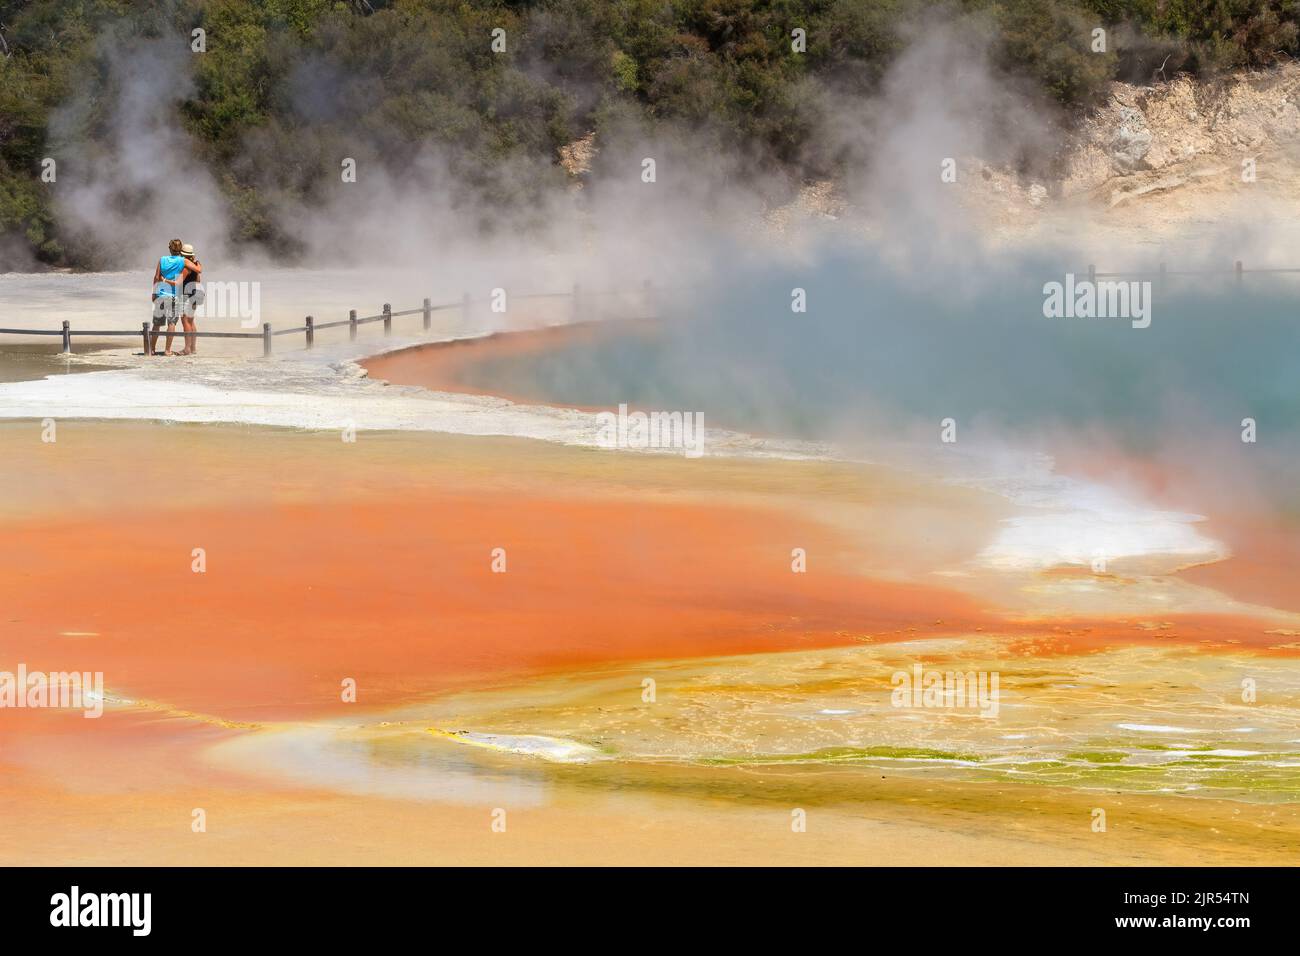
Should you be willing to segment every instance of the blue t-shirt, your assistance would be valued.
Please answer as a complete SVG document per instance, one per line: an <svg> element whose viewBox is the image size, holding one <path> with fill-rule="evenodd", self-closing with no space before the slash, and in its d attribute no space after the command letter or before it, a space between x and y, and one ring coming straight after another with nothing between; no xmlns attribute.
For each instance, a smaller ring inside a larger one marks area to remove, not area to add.
<svg viewBox="0 0 1300 956"><path fill-rule="evenodd" d="M185 266L185 260L183 256L175 255L168 255L160 258L160 271L163 279L174 280L179 277ZM161 297L170 297L176 294L175 287L165 282L160 282L156 289L156 294Z"/></svg>

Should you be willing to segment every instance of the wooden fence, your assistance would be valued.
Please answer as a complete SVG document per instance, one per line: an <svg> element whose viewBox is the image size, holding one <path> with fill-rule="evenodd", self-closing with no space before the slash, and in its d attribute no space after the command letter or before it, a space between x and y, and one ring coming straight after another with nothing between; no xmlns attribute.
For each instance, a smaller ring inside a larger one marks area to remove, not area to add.
<svg viewBox="0 0 1300 956"><path fill-rule="evenodd" d="M433 312L460 309L464 319L471 315L474 301L467 292L459 301L434 305L428 297L424 299L421 307L396 312L385 302L379 314L359 317L356 310L350 310L347 319L318 323L313 316L306 316L303 325L275 330L271 323L263 323L260 331L234 332L197 331L189 334L177 328L175 335L191 334L198 337L236 339L261 339L264 357L272 354L274 337L303 334L307 350L314 348L316 332L348 326L351 340L356 340L359 326L382 321L385 336L392 335L393 319L422 314L424 331L431 330ZM89 330L73 329L69 320L63 320L61 330L0 328L0 334L62 336L62 353L71 354L73 336L94 337L131 337L141 335L145 355L150 355L150 337L155 333L152 321L143 321L139 332L132 330ZM584 293L576 283L570 292L538 293L514 296L514 300L572 299L573 321L581 321L590 301L604 297L628 295L626 291ZM649 299L652 292L651 283L647 281L640 292Z"/></svg>
<svg viewBox="0 0 1300 956"><path fill-rule="evenodd" d="M1188 270L1169 270L1163 262L1159 264L1156 272L1098 272L1093 264L1088 265L1088 278L1093 281L1099 278L1156 279L1162 280L1167 277L1211 276L1216 275L1233 275L1241 282L1246 274L1300 274L1300 268L1246 268L1241 260L1236 260L1232 268Z"/></svg>

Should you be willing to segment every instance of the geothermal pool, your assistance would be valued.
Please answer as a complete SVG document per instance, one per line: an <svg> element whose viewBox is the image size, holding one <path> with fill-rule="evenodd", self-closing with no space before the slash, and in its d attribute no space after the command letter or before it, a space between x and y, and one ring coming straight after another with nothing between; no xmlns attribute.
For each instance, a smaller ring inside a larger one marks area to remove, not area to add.
<svg viewBox="0 0 1300 956"><path fill-rule="evenodd" d="M54 852L78 862L338 862L337 820L349 820L346 862L702 861L1056 863L1294 862L1299 819L1300 619L1281 597L1295 590L1286 551L1214 496L1151 480L1163 463L1113 446L1104 461L1057 460L1039 440L940 447L908 428L883 440L828 427L826 392L809 396L784 425L765 414L746 375L713 390L684 391L673 373L684 330L637 322L624 327L527 333L365 357L467 332L442 328L253 359L233 353L147 366L123 349L66 360L26 353L9 361L25 380L0 383L2 668L103 672L107 699L101 720L53 711L12 712L0 726L0 810L41 844L7 843L14 860ZM703 411L708 437L703 458L600 447L594 416L618 402ZM902 675L997 675L995 709L924 694L895 699ZM195 806L214 821L200 843L188 828ZM57 420L57 441L42 441L44 418ZM491 826L508 817L507 843Z"/></svg>

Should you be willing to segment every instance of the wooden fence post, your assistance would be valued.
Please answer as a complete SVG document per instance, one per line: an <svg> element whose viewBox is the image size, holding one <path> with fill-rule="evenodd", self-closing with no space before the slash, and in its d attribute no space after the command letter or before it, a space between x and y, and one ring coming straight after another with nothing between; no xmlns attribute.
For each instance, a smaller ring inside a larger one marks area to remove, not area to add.
<svg viewBox="0 0 1300 956"><path fill-rule="evenodd" d="M270 323L263 323L263 354L265 358L272 354L272 328Z"/></svg>
<svg viewBox="0 0 1300 956"><path fill-rule="evenodd" d="M423 328L426 332L431 329L432 313L432 307L430 298L423 299Z"/></svg>
<svg viewBox="0 0 1300 956"><path fill-rule="evenodd" d="M384 332L385 336L391 335L392 327L392 313L391 304L385 303L382 308Z"/></svg>
<svg viewBox="0 0 1300 956"><path fill-rule="evenodd" d="M306 346L309 350L313 348L314 344L314 318L310 315L305 318L306 334Z"/></svg>
<svg viewBox="0 0 1300 956"><path fill-rule="evenodd" d="M71 347L71 338L70 321L65 319L62 323L62 350L64 354L70 354L72 350Z"/></svg>
<svg viewBox="0 0 1300 956"><path fill-rule="evenodd" d="M358 334L357 311L353 309L349 311L349 320L350 340L355 340Z"/></svg>
<svg viewBox="0 0 1300 956"><path fill-rule="evenodd" d="M150 321L143 321L142 326L143 352L146 357L150 357L150 345L149 336L151 325Z"/></svg>

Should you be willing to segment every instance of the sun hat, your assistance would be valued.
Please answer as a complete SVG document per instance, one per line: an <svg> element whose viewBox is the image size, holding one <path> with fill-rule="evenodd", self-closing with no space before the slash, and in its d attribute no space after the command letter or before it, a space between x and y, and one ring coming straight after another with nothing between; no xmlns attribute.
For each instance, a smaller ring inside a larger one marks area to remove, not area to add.
<svg viewBox="0 0 1300 956"><path fill-rule="evenodd" d="M181 246L181 255L187 258L192 258L194 254L194 248L192 244L186 243Z"/></svg>

